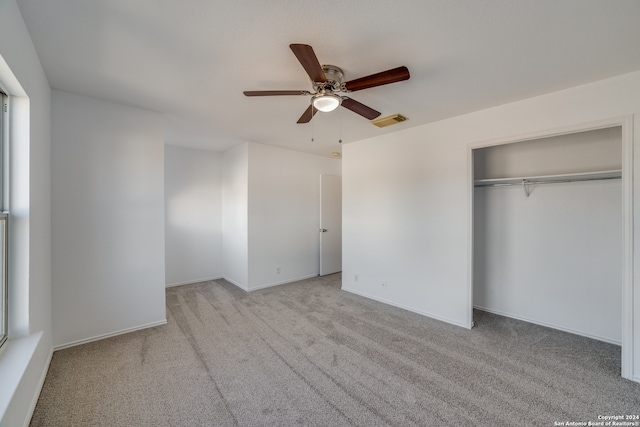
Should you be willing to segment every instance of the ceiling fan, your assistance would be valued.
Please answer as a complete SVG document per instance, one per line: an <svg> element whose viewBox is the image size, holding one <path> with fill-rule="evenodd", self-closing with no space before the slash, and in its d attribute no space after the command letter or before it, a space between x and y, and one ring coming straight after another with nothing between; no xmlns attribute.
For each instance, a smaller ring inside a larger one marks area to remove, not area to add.
<svg viewBox="0 0 640 427"><path fill-rule="evenodd" d="M347 93L410 79L410 75L407 67L403 66L374 74L345 82L342 82L343 72L339 67L332 65L325 65L321 66L311 46L303 44L290 44L291 49L311 79L314 91L294 90L243 91L244 95L249 97L258 96L308 95L312 96L310 105L296 123L309 123L317 111L327 112L335 110L340 105L370 120L377 118L381 113L349 97L338 95L339 92Z"/></svg>

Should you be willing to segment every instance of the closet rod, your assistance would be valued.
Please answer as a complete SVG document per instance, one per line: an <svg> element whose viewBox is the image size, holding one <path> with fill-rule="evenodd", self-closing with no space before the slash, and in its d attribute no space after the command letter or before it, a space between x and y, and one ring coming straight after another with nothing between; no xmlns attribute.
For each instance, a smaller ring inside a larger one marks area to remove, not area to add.
<svg viewBox="0 0 640 427"><path fill-rule="evenodd" d="M580 182L589 181L604 180L621 179L621 175L616 177L589 178L587 179L573 179L551 180L542 180L538 181L524 178L525 179L521 179L517 182L491 183L476 183L475 186L478 187L510 186L521 186L524 184L536 185L541 184L552 184L561 183Z"/></svg>
<svg viewBox="0 0 640 427"><path fill-rule="evenodd" d="M610 170L605 171L582 173L555 175L526 177L487 179L476 180L473 185L477 187L502 186L516 186L539 184L544 184L563 183L602 180L620 179L622 175L621 170Z"/></svg>

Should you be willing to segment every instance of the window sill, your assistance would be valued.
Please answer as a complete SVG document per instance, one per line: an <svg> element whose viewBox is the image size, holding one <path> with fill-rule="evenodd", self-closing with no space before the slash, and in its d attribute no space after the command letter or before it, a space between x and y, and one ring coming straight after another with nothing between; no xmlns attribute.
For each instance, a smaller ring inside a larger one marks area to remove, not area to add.
<svg viewBox="0 0 640 427"><path fill-rule="evenodd" d="M43 332L39 332L23 338L7 340L0 350L0 378L2 378L2 387L0 387L0 420L2 420L17 389L43 336Z"/></svg>

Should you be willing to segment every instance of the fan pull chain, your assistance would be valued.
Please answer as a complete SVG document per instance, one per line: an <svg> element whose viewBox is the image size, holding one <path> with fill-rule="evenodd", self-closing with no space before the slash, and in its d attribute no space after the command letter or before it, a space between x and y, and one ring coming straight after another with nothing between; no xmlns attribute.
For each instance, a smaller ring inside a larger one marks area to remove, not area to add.
<svg viewBox="0 0 640 427"><path fill-rule="evenodd" d="M339 143L342 144L342 110L339 105L339 126Z"/></svg>
<svg viewBox="0 0 640 427"><path fill-rule="evenodd" d="M312 103L311 118L311 142L314 142L314 123L313 119L314 115L314 108Z"/></svg>

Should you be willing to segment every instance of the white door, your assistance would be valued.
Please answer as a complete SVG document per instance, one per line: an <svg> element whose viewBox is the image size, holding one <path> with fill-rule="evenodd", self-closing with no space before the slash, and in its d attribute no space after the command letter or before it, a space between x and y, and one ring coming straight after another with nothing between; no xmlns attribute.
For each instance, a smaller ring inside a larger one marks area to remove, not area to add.
<svg viewBox="0 0 640 427"><path fill-rule="evenodd" d="M322 276L342 271L342 181L340 176L326 175L321 175L320 178L320 240L320 275Z"/></svg>

